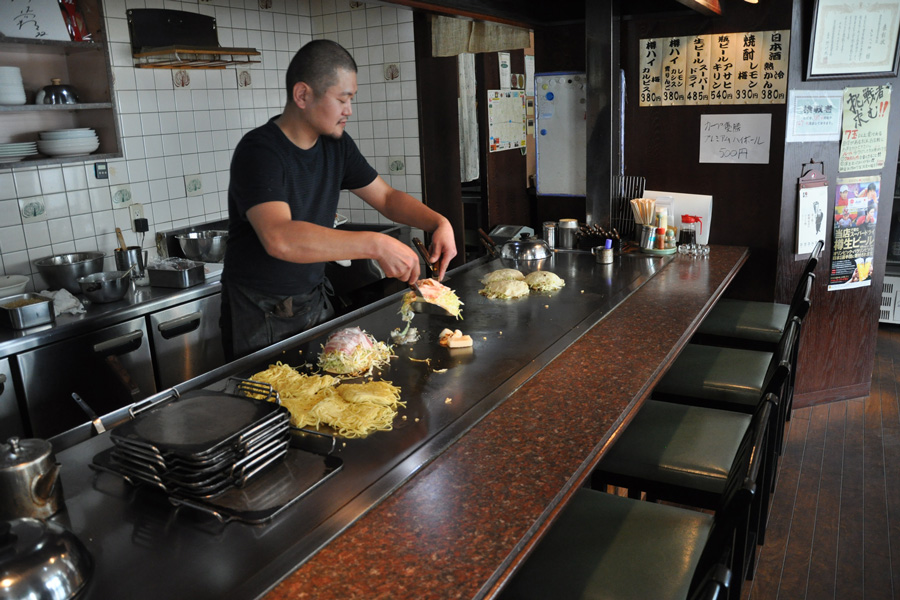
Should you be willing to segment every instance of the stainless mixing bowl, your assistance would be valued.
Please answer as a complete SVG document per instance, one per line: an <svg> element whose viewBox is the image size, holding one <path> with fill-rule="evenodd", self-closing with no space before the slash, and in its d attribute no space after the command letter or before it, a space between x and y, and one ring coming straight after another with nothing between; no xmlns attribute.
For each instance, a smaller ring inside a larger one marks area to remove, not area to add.
<svg viewBox="0 0 900 600"><path fill-rule="evenodd" d="M131 281L127 271L110 271L95 273L78 279L80 290L90 301L98 303L114 302L124 297L129 289Z"/></svg>
<svg viewBox="0 0 900 600"><path fill-rule="evenodd" d="M192 232L175 235L186 258L197 261L206 262L220 262L224 256L229 232L222 230L209 230L211 231Z"/></svg>
<svg viewBox="0 0 900 600"><path fill-rule="evenodd" d="M93 252L82 252L56 255L38 259L34 263L49 288L53 290L65 289L74 294L82 293L77 279L102 270L104 257L103 252Z"/></svg>

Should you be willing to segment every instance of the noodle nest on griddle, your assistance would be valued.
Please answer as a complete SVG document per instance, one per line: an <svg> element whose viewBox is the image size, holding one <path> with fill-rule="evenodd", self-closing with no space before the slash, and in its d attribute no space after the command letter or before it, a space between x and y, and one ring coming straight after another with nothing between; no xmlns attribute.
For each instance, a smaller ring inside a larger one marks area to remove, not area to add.
<svg viewBox="0 0 900 600"><path fill-rule="evenodd" d="M372 381L364 383L340 383L341 379L327 375L304 375L287 365L279 362L252 376L251 380L269 383L278 392L281 402L290 412L291 425L298 428L309 426L318 428L321 423L330 426L341 436L347 438L361 438L380 430L390 430L399 407L406 405L400 401L400 388L385 381Z"/></svg>

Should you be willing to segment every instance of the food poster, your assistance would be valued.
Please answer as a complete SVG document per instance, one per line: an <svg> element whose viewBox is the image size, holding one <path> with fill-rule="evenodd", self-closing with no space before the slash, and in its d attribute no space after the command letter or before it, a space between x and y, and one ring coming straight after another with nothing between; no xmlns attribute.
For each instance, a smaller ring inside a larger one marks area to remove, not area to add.
<svg viewBox="0 0 900 600"><path fill-rule="evenodd" d="M843 100L842 138L839 162L839 173L881 169L884 165L886 153L891 86L887 85L870 86L844 89Z"/></svg>
<svg viewBox="0 0 900 600"><path fill-rule="evenodd" d="M872 275L875 237L880 189L880 175L854 178L838 179L833 216L833 243L828 291L833 291L870 286Z"/></svg>

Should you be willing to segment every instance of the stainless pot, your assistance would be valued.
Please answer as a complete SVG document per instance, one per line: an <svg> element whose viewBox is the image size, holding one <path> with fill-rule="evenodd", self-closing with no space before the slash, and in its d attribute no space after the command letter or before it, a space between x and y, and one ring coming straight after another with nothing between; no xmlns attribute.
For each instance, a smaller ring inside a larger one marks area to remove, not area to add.
<svg viewBox="0 0 900 600"><path fill-rule="evenodd" d="M11 437L6 444L0 444L0 519L13 519L27 517L46 518L56 513L62 505L62 492L59 477L59 466L55 460L51 445L48 441L34 438L21 440L16 437Z"/></svg>
<svg viewBox="0 0 900 600"><path fill-rule="evenodd" d="M67 600L74 597L87 584L92 568L92 561L90 555L79 539L72 533L57 523L28 518L0 521L0 582L0 600L26 599L57 600Z"/></svg>

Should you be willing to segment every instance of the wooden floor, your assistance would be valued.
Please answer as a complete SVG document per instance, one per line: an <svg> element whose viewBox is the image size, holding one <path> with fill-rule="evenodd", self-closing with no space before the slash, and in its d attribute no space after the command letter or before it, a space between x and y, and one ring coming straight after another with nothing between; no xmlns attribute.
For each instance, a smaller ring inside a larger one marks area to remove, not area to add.
<svg viewBox="0 0 900 600"><path fill-rule="evenodd" d="M900 409L897 402L900 391L900 326L880 325L871 393L868 397L795 410L789 426L788 436L770 517L766 545L761 549L755 579L747 584L743 597L752 600L821 600L825 599L870 600L900 598Z"/></svg>

